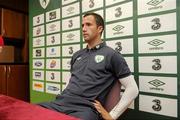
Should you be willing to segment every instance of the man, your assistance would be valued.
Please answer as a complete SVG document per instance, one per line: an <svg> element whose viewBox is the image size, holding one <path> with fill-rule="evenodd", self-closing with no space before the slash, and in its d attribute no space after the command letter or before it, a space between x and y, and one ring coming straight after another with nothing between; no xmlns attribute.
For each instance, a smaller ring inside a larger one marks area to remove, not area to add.
<svg viewBox="0 0 180 120"><path fill-rule="evenodd" d="M138 89L135 81L132 76L127 64L123 57L117 52L109 47L101 40L101 36L104 29L104 22L101 16L97 14L93 13L88 13L83 16L82 25L83 36L85 41L87 44L87 48L81 50L75 53L72 58L71 63L71 76L69 84L66 88L61 94L57 96L56 100L48 103L44 103L40 104L41 106L61 112L70 115L80 118L83 120L98 120L102 118L108 120L117 119L127 108L130 104L136 97L138 94ZM107 94L111 89L113 85L117 80L126 88L119 102L109 113L105 110L103 106L105 102Z"/></svg>

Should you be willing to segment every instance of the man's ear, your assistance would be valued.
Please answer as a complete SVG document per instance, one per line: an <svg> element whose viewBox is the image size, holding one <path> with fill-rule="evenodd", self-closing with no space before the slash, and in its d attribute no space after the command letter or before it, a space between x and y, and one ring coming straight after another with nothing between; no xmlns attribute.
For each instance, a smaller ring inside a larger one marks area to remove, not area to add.
<svg viewBox="0 0 180 120"><path fill-rule="evenodd" d="M101 26L98 27L99 33L101 33L103 31L103 27Z"/></svg>

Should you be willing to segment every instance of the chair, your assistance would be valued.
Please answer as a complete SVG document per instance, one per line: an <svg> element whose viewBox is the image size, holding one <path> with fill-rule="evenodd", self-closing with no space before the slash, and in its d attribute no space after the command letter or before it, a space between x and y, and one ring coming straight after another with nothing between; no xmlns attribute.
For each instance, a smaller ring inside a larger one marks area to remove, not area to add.
<svg viewBox="0 0 180 120"><path fill-rule="evenodd" d="M107 111L110 112L113 108L119 101L121 97L120 93L121 91L121 85L119 81L117 81L113 86L108 95L106 99L105 106L104 106Z"/></svg>

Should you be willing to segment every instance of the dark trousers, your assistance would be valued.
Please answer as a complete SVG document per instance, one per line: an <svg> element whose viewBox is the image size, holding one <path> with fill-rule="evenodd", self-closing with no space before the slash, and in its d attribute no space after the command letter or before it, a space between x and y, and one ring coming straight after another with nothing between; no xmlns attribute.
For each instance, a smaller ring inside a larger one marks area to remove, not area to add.
<svg viewBox="0 0 180 120"><path fill-rule="evenodd" d="M81 106L80 110L77 105L76 107L70 106L72 107L68 106L69 107L64 106L51 102L46 102L45 103L41 103L37 104L45 108L59 112L64 113L68 115L76 117L81 119L82 120L102 120L102 119L97 111L91 108L87 107L82 108Z"/></svg>

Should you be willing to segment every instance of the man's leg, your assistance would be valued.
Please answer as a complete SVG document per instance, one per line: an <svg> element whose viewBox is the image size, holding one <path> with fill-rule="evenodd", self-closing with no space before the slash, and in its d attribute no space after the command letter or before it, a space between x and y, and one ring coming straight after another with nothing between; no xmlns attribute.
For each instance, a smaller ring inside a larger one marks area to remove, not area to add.
<svg viewBox="0 0 180 120"><path fill-rule="evenodd" d="M82 111L78 111L67 114L73 116L74 116L83 120L101 120L101 118L97 112L92 110L85 109Z"/></svg>
<svg viewBox="0 0 180 120"><path fill-rule="evenodd" d="M76 107L67 107L59 105L53 102L47 102L43 103L41 103L37 104L45 108L59 112L64 113L68 115L69 115L79 118L83 120L102 120L102 118L98 112L90 108L85 107L84 109L73 109Z"/></svg>
<svg viewBox="0 0 180 120"><path fill-rule="evenodd" d="M54 102L46 102L37 104L38 105L45 108L59 112L64 112L62 108L60 108L62 107L58 105L53 103Z"/></svg>

